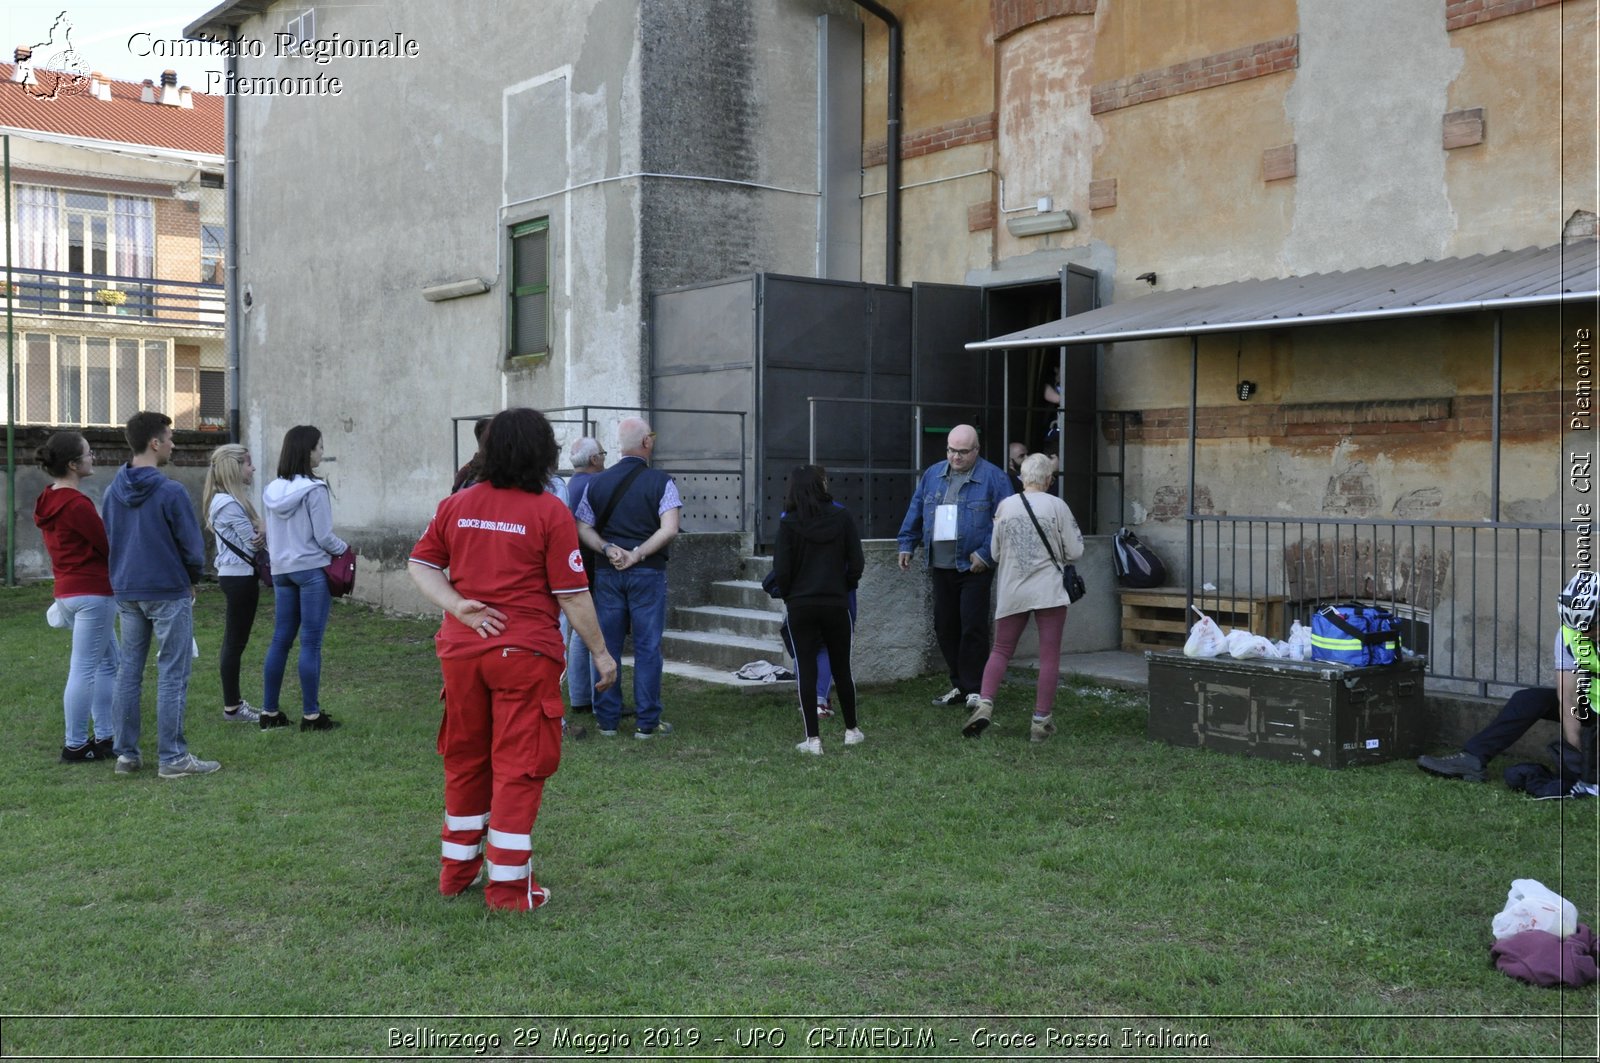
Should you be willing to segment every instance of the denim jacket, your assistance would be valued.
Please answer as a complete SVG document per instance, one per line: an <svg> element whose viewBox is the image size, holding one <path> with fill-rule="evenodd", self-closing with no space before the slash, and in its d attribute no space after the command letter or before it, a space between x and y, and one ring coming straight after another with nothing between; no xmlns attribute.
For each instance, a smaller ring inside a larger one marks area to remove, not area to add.
<svg viewBox="0 0 1600 1063"><path fill-rule="evenodd" d="M992 568L994 564L990 546L994 515L999 502L1013 493L1009 479L1004 471L980 457L972 471L971 478L958 490L958 546L957 570L969 571L971 554L976 552L986 565ZM924 546L924 565L931 565L932 539L936 509L944 500L946 475L949 469L948 460L933 465L922 475L898 534L898 550L912 553L918 544Z"/></svg>

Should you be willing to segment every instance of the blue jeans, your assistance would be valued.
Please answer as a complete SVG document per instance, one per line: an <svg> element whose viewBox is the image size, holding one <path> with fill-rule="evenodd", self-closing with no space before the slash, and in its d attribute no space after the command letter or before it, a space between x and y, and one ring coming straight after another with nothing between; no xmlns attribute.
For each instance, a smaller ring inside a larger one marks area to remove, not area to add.
<svg viewBox="0 0 1600 1063"><path fill-rule="evenodd" d="M631 631L634 651L633 690L637 730L652 734L661 717L662 636L667 604L665 570L636 566L623 571L603 568L597 572L595 590L597 613L609 654L620 662L624 637ZM619 684L595 695L594 712L599 728L616 731L621 716L622 698Z"/></svg>
<svg viewBox="0 0 1600 1063"><path fill-rule="evenodd" d="M298 672L302 694L302 714L308 717L321 713L319 696L322 642L331 610L331 599L325 573L321 568L274 575L276 620L272 641L265 657L263 684L263 711L278 713L281 688L289 651L299 634Z"/></svg>
<svg viewBox="0 0 1600 1063"><path fill-rule="evenodd" d="M158 753L161 764L172 764L189 752L184 736L187 690L192 668L193 630L193 599L187 596L178 600L117 602L121 632L121 648L113 705L116 732L115 751L119 756L140 757L142 683L152 632L158 642L158 676L157 699Z"/></svg>
<svg viewBox="0 0 1600 1063"><path fill-rule="evenodd" d="M112 737L114 730L113 701L119 662L119 648L115 633L116 603L112 596L82 595L58 599L61 608L70 617L72 636L69 672L64 694L65 746L76 748L85 744L89 737L88 725L92 716L95 736L101 739Z"/></svg>
<svg viewBox="0 0 1600 1063"><path fill-rule="evenodd" d="M575 629L567 633L567 649L566 670L570 705L575 706L592 706L594 701L592 663L588 648Z"/></svg>

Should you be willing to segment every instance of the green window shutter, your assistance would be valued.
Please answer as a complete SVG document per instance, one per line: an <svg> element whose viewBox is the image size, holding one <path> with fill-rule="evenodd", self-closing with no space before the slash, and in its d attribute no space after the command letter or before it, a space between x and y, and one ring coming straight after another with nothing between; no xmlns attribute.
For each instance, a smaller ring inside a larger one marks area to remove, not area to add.
<svg viewBox="0 0 1600 1063"><path fill-rule="evenodd" d="M512 230L512 268L510 356L515 357L548 353L549 347L548 218L515 226Z"/></svg>

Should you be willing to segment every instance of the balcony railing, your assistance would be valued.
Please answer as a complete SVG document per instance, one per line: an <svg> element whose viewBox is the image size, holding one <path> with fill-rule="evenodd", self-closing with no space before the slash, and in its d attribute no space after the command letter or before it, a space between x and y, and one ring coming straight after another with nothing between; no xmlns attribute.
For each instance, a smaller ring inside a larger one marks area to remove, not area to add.
<svg viewBox="0 0 1600 1063"><path fill-rule="evenodd" d="M1354 598L1392 610L1401 621L1403 643L1426 657L1430 685L1464 692L1502 695L1519 686L1553 685L1554 598L1570 574L1571 544L1561 524L1205 515L1188 518L1193 554L1192 595L1202 610L1209 599L1256 600L1275 595L1284 601L1283 624L1299 618L1304 624L1321 604ZM1273 639L1284 638L1286 630L1256 632Z"/></svg>
<svg viewBox="0 0 1600 1063"><path fill-rule="evenodd" d="M149 278L12 268L9 291L0 278L0 312L8 306L14 314L94 320L127 319L126 323L222 329L225 321L225 297L223 285L162 278Z"/></svg>

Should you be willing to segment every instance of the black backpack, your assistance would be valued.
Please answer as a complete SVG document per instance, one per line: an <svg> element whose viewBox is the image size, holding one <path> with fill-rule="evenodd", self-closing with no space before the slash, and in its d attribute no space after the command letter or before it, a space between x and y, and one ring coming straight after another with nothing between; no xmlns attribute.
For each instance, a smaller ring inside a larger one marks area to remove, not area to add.
<svg viewBox="0 0 1600 1063"><path fill-rule="evenodd" d="M1157 555L1144 544L1125 526L1114 537L1113 548L1115 569L1119 582L1126 586L1136 588L1151 588L1161 586L1167 581L1166 568Z"/></svg>

